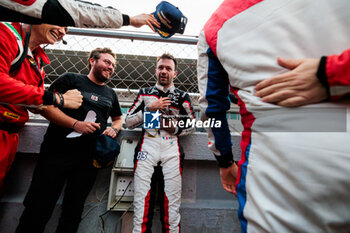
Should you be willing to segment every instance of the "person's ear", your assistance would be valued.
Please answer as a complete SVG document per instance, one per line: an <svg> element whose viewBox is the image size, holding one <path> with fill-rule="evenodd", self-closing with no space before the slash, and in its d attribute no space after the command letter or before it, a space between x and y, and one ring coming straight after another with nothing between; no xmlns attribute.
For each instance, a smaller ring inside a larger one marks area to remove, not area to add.
<svg viewBox="0 0 350 233"><path fill-rule="evenodd" d="M96 60L94 58L90 58L89 60L91 67L94 65Z"/></svg>

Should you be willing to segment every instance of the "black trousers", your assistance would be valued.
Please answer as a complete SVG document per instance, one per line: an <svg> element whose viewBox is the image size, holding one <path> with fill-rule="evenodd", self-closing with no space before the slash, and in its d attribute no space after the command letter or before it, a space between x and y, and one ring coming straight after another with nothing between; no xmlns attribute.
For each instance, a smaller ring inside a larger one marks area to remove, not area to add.
<svg viewBox="0 0 350 233"><path fill-rule="evenodd" d="M32 182L24 201L25 208L15 233L44 233L45 227L51 216L57 201L66 182L66 187L64 191L64 195L61 215L59 221L56 233L75 233L80 223L85 201L95 181L97 173L97 169L92 166L92 159L86 154L51 154L41 153L36 167L34 171Z"/></svg>

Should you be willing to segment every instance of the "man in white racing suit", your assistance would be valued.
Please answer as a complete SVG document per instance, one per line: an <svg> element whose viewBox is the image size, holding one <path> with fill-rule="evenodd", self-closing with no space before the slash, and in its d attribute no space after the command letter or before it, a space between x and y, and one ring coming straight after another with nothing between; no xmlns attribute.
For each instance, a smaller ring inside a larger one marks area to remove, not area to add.
<svg viewBox="0 0 350 233"><path fill-rule="evenodd" d="M155 86L141 89L126 117L126 124L127 128L134 128L143 124L142 136L139 145L135 148L134 165L134 186L135 190L134 199L134 224L133 233L150 232L152 225L153 210L154 206L157 184L161 204L160 208L162 227L162 232L169 232L171 233L180 232L180 215L179 210L181 202L182 173L184 154L179 141L179 136L190 134L195 130L194 126L186 123L195 121L190 98L187 93L174 87L173 80L177 74L176 66L178 61L170 54L164 54L157 58L156 71L157 82ZM150 122L144 122L144 115L150 114L154 117L159 117L157 122L150 118ZM158 126L153 128L147 126L150 123L158 124ZM175 127L172 123L178 123Z"/></svg>

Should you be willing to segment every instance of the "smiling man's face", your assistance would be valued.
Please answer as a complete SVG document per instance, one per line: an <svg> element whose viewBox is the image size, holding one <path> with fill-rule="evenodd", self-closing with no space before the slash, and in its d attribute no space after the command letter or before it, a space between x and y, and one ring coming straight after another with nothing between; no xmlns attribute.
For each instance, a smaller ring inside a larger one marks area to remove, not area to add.
<svg viewBox="0 0 350 233"><path fill-rule="evenodd" d="M109 80L113 74L114 72L116 61L112 55L107 53L101 53L99 58L96 60L95 61L92 57L90 62L92 63L92 72L94 75L94 76L99 83L103 83Z"/></svg>
<svg viewBox="0 0 350 233"><path fill-rule="evenodd" d="M63 37L67 32L67 27L64 27L47 24L42 24L38 25L33 25L32 28L32 35L35 35L35 38L41 41L37 41L41 44L53 44L61 40Z"/></svg>

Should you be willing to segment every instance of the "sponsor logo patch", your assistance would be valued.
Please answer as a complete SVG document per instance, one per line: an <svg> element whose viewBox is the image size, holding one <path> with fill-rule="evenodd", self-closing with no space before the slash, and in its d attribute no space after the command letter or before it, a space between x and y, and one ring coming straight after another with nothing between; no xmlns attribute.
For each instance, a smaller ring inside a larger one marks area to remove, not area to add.
<svg viewBox="0 0 350 233"><path fill-rule="evenodd" d="M4 115L6 117L7 117L18 120L20 119L20 116L16 114L8 112L4 112L3 116Z"/></svg>

